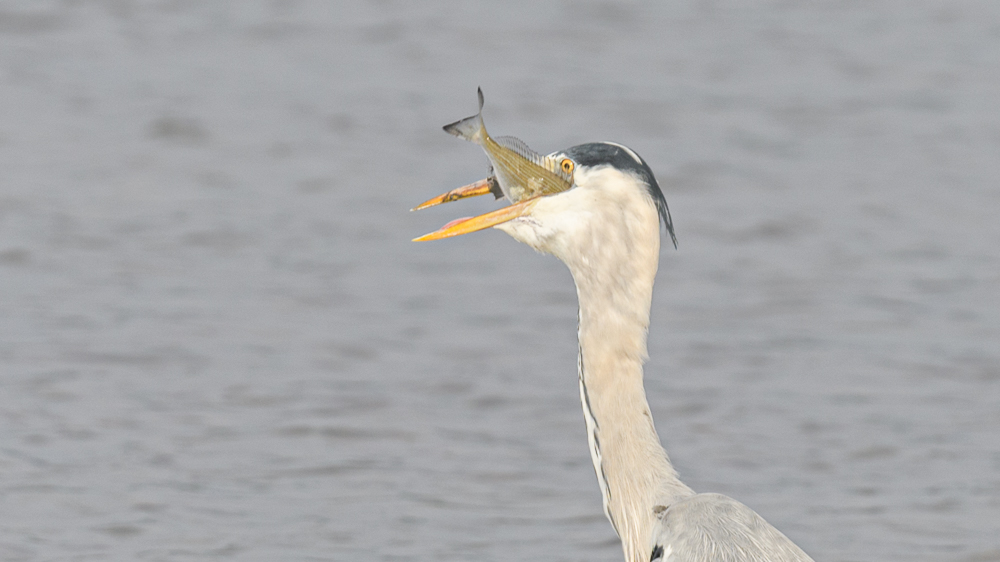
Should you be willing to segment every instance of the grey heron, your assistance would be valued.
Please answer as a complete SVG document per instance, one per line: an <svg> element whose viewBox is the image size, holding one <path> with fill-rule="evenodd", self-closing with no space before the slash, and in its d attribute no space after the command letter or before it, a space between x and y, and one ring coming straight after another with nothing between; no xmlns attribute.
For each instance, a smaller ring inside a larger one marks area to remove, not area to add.
<svg viewBox="0 0 1000 562"><path fill-rule="evenodd" d="M643 365L647 358L647 334L653 286L659 260L661 220L676 246L671 217L663 194L648 164L631 149L612 142L585 143L543 157L530 151L526 145L508 137L491 140L481 120L482 95L480 91L480 114L445 127L447 131L482 145L490 158L495 176L434 198L418 208L491 192L511 198L513 205L474 218L455 221L417 240L432 240L466 233L493 226L542 253L552 254L568 266L576 286L579 304L579 387L591 456L601 492L605 514L620 539L626 562L812 562L803 550L746 505L721 494L695 492L681 481L657 435L643 385ZM544 181L560 187L541 189Z"/></svg>

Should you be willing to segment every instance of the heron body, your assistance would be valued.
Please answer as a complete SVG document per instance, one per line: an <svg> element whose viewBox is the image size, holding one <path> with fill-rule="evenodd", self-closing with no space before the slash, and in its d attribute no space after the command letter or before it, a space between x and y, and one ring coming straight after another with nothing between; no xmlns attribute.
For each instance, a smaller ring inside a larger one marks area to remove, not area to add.
<svg viewBox="0 0 1000 562"><path fill-rule="evenodd" d="M803 551L748 507L720 494L697 494L681 482L657 436L643 386L643 365L647 357L646 341L654 280L658 266L660 243L658 204L663 195L647 165L633 151L611 143L594 143L568 149L561 154L576 161L573 189L538 201L528 216L500 224L496 227L539 251L555 255L569 267L576 285L579 302L579 362L580 390L592 459L601 489L605 513L621 539L627 562L811 561Z"/></svg>
<svg viewBox="0 0 1000 562"><path fill-rule="evenodd" d="M440 238L493 226L540 252L555 255L569 267L576 285L579 302L579 385L590 451L602 495L604 511L621 540L626 562L811 562L811 557L747 506L720 494L697 493L681 482L658 438L643 386L643 365L647 358L647 334L653 286L659 259L661 218L673 239L673 229L665 199L648 165L634 151L615 143L588 143L547 156L571 171L572 185L563 191L513 203L505 213L496 212L448 225L418 240ZM475 195L490 192L480 184L473 184Z"/></svg>

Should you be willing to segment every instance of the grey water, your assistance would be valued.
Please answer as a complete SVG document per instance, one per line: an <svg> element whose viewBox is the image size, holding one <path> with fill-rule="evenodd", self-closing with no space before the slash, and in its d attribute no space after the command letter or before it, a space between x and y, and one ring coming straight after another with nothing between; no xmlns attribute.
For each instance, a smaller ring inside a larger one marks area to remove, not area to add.
<svg viewBox="0 0 1000 562"><path fill-rule="evenodd" d="M593 2L52 1L0 2L0 560L383 560L621 560L617 538L604 516L587 448L576 380L576 303L573 282L563 265L491 230L433 244L408 241L453 219L497 208L488 197L409 214L421 200L484 177L488 166L480 148L442 133L440 126L476 112L476 87L483 87L490 132L517 136L542 153L593 140L627 143L651 163L671 205L680 249L663 248L652 314L646 388L661 438L684 479L696 490L726 493L753 507L820 561L999 561L1000 544L1000 5L991 1L739 2L731 1Z"/></svg>

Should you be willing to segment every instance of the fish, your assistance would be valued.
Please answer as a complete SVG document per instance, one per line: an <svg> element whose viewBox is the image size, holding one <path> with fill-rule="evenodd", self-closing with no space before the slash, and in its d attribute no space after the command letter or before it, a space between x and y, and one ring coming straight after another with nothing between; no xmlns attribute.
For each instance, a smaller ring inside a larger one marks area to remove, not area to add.
<svg viewBox="0 0 1000 562"><path fill-rule="evenodd" d="M491 163L496 184L502 192L513 204L529 199L563 192L573 186L572 165L564 165L551 156L543 156L535 152L519 139L509 136L493 138L487 133L482 116L484 98L481 87L478 91L479 110L477 114L444 126L446 132L479 145L484 149Z"/></svg>
<svg viewBox="0 0 1000 562"><path fill-rule="evenodd" d="M436 231L413 239L417 241L437 240L480 230L523 217L545 196L561 193L573 187L573 173L575 164L568 158L556 159L555 155L543 156L533 151L521 140L509 136L493 138L487 132L481 115L485 100L480 88L478 92L479 110L477 114L445 126L444 131L480 145L486 153L491 165L490 177L447 192L424 202L410 210L415 211L441 204L491 193L498 199L504 197L512 202L509 206L474 217L469 217L452 221Z"/></svg>

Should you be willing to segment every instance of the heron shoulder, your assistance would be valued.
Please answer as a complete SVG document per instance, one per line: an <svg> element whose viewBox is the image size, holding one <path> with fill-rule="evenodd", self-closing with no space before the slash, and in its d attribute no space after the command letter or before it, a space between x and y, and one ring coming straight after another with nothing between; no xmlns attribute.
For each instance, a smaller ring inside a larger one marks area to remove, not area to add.
<svg viewBox="0 0 1000 562"><path fill-rule="evenodd" d="M660 511L658 528L654 533L654 543L650 560L656 562L811 562L811 558L784 535L747 506L725 495L710 493L701 493L685 498Z"/></svg>

